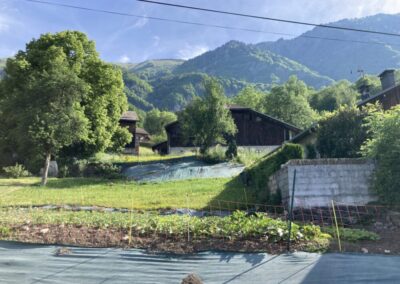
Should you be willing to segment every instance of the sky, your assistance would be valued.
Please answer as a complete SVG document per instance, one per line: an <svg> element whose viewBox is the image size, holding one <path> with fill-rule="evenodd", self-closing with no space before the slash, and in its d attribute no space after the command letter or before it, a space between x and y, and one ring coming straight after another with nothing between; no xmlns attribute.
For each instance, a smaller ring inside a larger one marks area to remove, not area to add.
<svg viewBox="0 0 400 284"><path fill-rule="evenodd" d="M111 62L140 62L151 59L189 59L215 48L230 40L237 40L249 43L255 43L293 37L263 33L230 30L153 20L144 17L157 17L216 25L260 30L268 32L298 35L310 29L310 27L283 23L196 11L143 3L133 0L45 0L51 2L132 14L142 17L134 17L106 14L34 3L23 0L0 0L0 59L11 56L24 47L27 42L47 32L53 33L64 30L78 30L86 33L94 41L102 59ZM380 13L394 14L400 12L400 1L395 0L245 0L160 0L158 1L182 4L256 15L317 23L327 23L346 18L357 18Z"/></svg>

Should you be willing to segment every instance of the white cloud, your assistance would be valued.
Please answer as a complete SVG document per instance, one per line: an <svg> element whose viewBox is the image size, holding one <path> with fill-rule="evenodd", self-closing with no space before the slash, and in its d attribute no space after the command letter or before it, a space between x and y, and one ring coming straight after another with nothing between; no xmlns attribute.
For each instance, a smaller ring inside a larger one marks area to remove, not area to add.
<svg viewBox="0 0 400 284"><path fill-rule="evenodd" d="M139 18L139 19L135 21L131 27L136 28L141 28L147 24L149 20L146 18Z"/></svg>
<svg viewBox="0 0 400 284"><path fill-rule="evenodd" d="M119 59L118 61L121 63L128 63L132 60L126 55L122 55Z"/></svg>
<svg viewBox="0 0 400 284"><path fill-rule="evenodd" d="M179 50L178 51L178 57L186 60L197 56L200 55L209 50L209 49L207 46L203 45L191 45L187 43L186 43L184 47Z"/></svg>
<svg viewBox="0 0 400 284"><path fill-rule="evenodd" d="M160 37L156 35L152 37L153 41L153 47L157 47L159 45L160 41Z"/></svg>

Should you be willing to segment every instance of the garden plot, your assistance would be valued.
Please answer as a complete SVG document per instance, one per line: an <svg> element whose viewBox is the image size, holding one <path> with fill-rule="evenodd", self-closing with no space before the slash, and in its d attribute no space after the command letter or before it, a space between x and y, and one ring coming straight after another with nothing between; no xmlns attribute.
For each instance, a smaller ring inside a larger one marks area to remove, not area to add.
<svg viewBox="0 0 400 284"><path fill-rule="evenodd" d="M243 172L244 166L239 164L234 164L225 162L211 165L195 159L170 162L158 162L140 165L135 165L125 169L123 172L128 178L141 182L157 182L175 180L206 178L227 178L235 176Z"/></svg>

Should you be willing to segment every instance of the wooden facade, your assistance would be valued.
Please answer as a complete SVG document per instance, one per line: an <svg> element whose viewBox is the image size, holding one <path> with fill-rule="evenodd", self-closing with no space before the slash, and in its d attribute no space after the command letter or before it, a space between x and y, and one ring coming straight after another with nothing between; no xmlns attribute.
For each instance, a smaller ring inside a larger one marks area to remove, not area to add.
<svg viewBox="0 0 400 284"><path fill-rule="evenodd" d="M249 108L234 106L229 108L238 131L235 138L238 146L266 146L281 145L283 142L288 140L300 132L300 129L292 125Z"/></svg>
<svg viewBox="0 0 400 284"><path fill-rule="evenodd" d="M292 125L249 108L237 106L230 106L229 108L238 131L235 137L237 146L242 147L249 147L278 146L290 139L301 131L300 129ZM167 141L167 145L161 143L154 146L154 150L155 150L161 153L167 149L167 153L169 153L171 148L187 148L195 146L191 141L184 141L182 135L180 126L178 120L165 127L168 139Z"/></svg>
<svg viewBox="0 0 400 284"><path fill-rule="evenodd" d="M136 135L137 129L137 123L139 120L137 114L133 111L126 111L122 116L119 122L121 127L126 127L132 135L132 139L130 143L128 143L125 147L127 153L138 154L139 154L139 138L137 134Z"/></svg>

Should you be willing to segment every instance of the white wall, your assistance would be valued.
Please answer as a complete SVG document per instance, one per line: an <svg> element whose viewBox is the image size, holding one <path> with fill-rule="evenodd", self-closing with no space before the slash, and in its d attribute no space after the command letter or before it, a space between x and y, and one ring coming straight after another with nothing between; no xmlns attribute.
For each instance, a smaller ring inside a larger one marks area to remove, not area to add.
<svg viewBox="0 0 400 284"><path fill-rule="evenodd" d="M269 183L269 189L273 192L280 189L282 194L282 203L289 206L292 193L293 179L294 171L296 168L296 175L294 199L294 208L299 207L309 207L330 206L332 200L339 203L363 205L376 200L376 196L370 191L370 182L375 166L372 160L354 159L318 159L314 160L291 160L270 178Z"/></svg>

